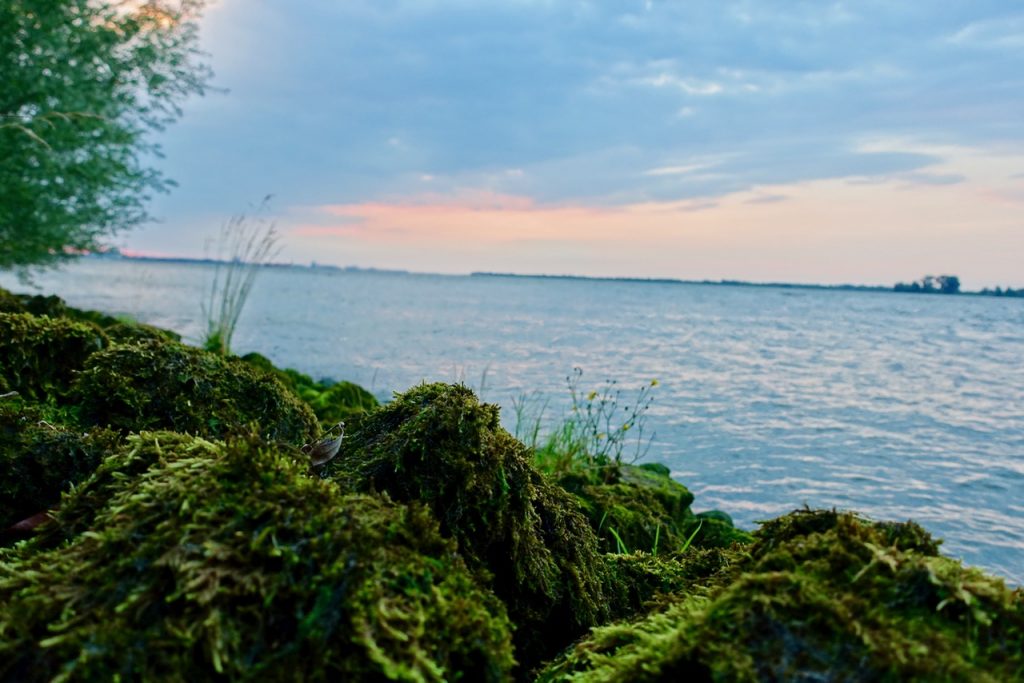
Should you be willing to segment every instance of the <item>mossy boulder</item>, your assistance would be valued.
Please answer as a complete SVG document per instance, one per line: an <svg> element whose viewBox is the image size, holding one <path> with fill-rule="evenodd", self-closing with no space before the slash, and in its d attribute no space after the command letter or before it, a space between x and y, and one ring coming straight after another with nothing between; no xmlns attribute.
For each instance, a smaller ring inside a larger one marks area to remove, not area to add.
<svg viewBox="0 0 1024 683"><path fill-rule="evenodd" d="M335 483L308 476L308 467L287 453L253 440L235 440L226 445L174 433L131 436L128 444L152 464L139 475L121 478L87 530L57 549L40 549L33 541L0 553L0 679L13 681L86 680L319 680L498 681L507 679L513 664L507 617L499 600L474 582L450 540L444 539L425 507L397 505L379 496L344 494Z"/></svg>
<svg viewBox="0 0 1024 683"><path fill-rule="evenodd" d="M257 423L264 438L300 445L317 438L320 427L313 412L274 378L240 361L172 342L149 340L134 344L116 345L89 358L74 385L70 398L80 405L80 418L85 425L106 426L124 432L163 429L215 438L243 430L251 423Z"/></svg>
<svg viewBox="0 0 1024 683"><path fill-rule="evenodd" d="M692 547L682 553L654 555L639 551L630 554L612 553L604 555L607 570L605 592L614 618L628 617L654 608L663 603L672 603L691 593L707 594L711 587L728 580L733 565L743 558L742 551L729 549Z"/></svg>
<svg viewBox="0 0 1024 683"><path fill-rule="evenodd" d="M755 534L755 544L745 547L745 558L728 569L732 576L706 591L695 591L644 617L598 628L543 672L543 681L652 681L675 680L712 681L813 680L859 681L948 680L997 681L1021 680L1024 675L1024 593L1006 588L1004 582L937 554L937 545L924 530L912 523L871 523L852 514L826 511L800 511L768 523Z"/></svg>
<svg viewBox="0 0 1024 683"><path fill-rule="evenodd" d="M53 318L65 318L84 323L91 323L102 329L111 340L121 342L145 339L155 339L180 341L181 337L177 333L122 317L111 316L100 312L79 309L68 306L64 300L54 295L14 294L0 287L0 312L27 313L32 315Z"/></svg>
<svg viewBox="0 0 1024 683"><path fill-rule="evenodd" d="M358 491L382 491L398 501L421 501L430 507L440 522L442 533L455 539L469 566L488 579L496 594L505 602L516 628L517 657L527 669L606 617L609 611L602 592L603 564L596 550L596 539L571 495L551 484L531 466L529 450L499 426L498 406L480 403L471 390L463 386L428 383L396 396L394 401L369 414L346 440L341 455L327 465L328 474Z"/></svg>
<svg viewBox="0 0 1024 683"><path fill-rule="evenodd" d="M358 385L347 381L333 383L326 381L317 382L307 375L290 368L278 369L266 356L253 352L240 357L243 361L275 376L309 405L323 424L333 425L340 421L346 421L351 427L367 413L379 407L379 402L371 393Z"/></svg>
<svg viewBox="0 0 1024 683"><path fill-rule="evenodd" d="M638 551L654 554L679 552L689 540L693 547L728 547L734 542L745 543L750 541L750 534L733 527L730 518L712 513L708 515L695 515L690 508L695 498L684 485L673 480L667 467L657 462L638 465L622 464L579 468L558 478L558 482L581 500L582 508L599 539L600 549L608 553L630 553Z"/></svg>
<svg viewBox="0 0 1024 683"><path fill-rule="evenodd" d="M54 319L22 313L0 313L0 387L5 391L17 391L25 398L35 401L58 400L66 395L74 378L90 356L108 346L110 342L106 335L94 325L61 318Z"/></svg>
<svg viewBox="0 0 1024 683"><path fill-rule="evenodd" d="M60 501L61 493L89 477L107 454L115 449L121 438L108 430L96 429L85 432L56 425L44 420L42 412L17 400L2 400L0 404L0 530L40 512L50 509Z"/></svg>
<svg viewBox="0 0 1024 683"><path fill-rule="evenodd" d="M362 387L351 382L341 381L327 386L315 396L309 396L306 400L313 409L319 419L326 424L332 424L342 421L353 424L380 405L376 398Z"/></svg>
<svg viewBox="0 0 1024 683"><path fill-rule="evenodd" d="M27 313L21 300L18 296L3 288L0 288L0 313Z"/></svg>

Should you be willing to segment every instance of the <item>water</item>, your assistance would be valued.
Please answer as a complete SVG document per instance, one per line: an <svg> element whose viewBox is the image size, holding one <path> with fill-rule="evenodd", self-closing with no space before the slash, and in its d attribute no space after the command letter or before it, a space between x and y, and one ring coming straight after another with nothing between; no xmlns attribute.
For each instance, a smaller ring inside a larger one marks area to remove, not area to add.
<svg viewBox="0 0 1024 683"><path fill-rule="evenodd" d="M660 380L647 424L657 432L647 459L665 461L697 497L695 509L726 509L743 527L801 506L850 508L879 519L914 519L946 540L944 551L1023 584L1024 569L1024 300L690 285L283 270L267 270L260 275L233 342L237 352L255 351L319 378L351 379L384 396L424 380L465 381L502 406L507 426L513 427L512 399L536 390L549 400L549 417L568 406L565 376L580 366L587 389L613 378L630 393L653 378ZM208 266L110 261L85 261L36 279L43 292L58 294L76 306L126 314L179 331L195 342L203 332L200 306L212 274ZM23 290L9 275L0 286Z"/></svg>

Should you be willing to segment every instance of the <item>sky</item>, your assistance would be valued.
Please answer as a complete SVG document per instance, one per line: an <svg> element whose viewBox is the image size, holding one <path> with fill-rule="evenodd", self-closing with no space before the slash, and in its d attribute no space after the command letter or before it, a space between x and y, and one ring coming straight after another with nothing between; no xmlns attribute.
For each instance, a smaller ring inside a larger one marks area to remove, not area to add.
<svg viewBox="0 0 1024 683"><path fill-rule="evenodd" d="M447 273L472 271L887 285L931 274L958 274L966 288L1024 285L1024 5L1004 0L893 2L750 1L410 0L220 0L209 7L200 28L217 90L185 103L183 118L159 136L165 155L154 163L180 186L150 204L157 222L119 237L119 246L147 254L203 256L224 221L272 195L269 210L281 233L282 260Z"/></svg>

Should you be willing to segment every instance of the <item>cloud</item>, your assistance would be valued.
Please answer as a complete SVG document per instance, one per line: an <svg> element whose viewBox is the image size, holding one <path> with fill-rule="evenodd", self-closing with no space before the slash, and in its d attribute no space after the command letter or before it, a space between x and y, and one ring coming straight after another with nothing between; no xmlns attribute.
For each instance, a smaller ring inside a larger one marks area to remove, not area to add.
<svg viewBox="0 0 1024 683"><path fill-rule="evenodd" d="M766 195L761 195L745 200L745 204L771 204L785 201L789 198L785 195L779 194L768 194Z"/></svg>
<svg viewBox="0 0 1024 683"><path fill-rule="evenodd" d="M941 270L956 272L974 286L1019 280L1019 258L1024 252L1024 233L1019 232L1018 209L1006 210L1011 203L1023 201L1018 183L1009 182L994 193L988 183L967 179L936 192L928 183L909 184L897 176L861 185L840 179L816 180L729 193L713 201L698 199L646 202L614 206L593 206L579 203L545 204L524 196L477 192L420 195L397 201L314 206L283 220L292 252L311 259L320 254L360 254L363 265L423 269L424 260L440 271L492 270L710 279L730 278L890 284L913 273ZM1006 159L1018 164L1024 153Z"/></svg>
<svg viewBox="0 0 1024 683"><path fill-rule="evenodd" d="M691 2L551 2L544 0L387 0L302 0L284 5L266 0L219 0L203 25L204 48L212 55L218 85L229 90L187 104L185 118L161 137L167 158L157 162L182 187L154 204L155 213L187 233L193 215L229 214L269 191L285 206L400 204L428 189L438 197L456 197L467 188L500 196L528 197L537 206L585 206L601 211L648 204L713 203L743 194L751 209L773 206L757 199L767 189L834 180L871 186L958 187L988 172L994 162L969 156L1024 144L1024 80L1016 47L1024 29L1024 15L1004 0L954 0L948 3L800 2L777 0L695 0Z"/></svg>
<svg viewBox="0 0 1024 683"><path fill-rule="evenodd" d="M990 50L995 49L1017 50L1024 47L1024 13L1014 16L974 21L961 28L948 38L949 42L958 45Z"/></svg>

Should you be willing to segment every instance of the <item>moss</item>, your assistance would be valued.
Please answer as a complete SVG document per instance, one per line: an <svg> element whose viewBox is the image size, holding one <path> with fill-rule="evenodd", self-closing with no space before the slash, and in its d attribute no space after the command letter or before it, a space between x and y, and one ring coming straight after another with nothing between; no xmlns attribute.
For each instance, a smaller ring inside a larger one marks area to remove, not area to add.
<svg viewBox="0 0 1024 683"><path fill-rule="evenodd" d="M654 463L636 466L624 464L611 468L583 469L564 475L557 481L580 499L585 513L599 539L600 549L608 553L628 553L639 551L656 554L678 552L691 537L693 547L728 547L734 543L748 543L751 539L749 534L733 527L731 519L718 513L695 515L690 508L694 497L684 485L673 480L667 467Z"/></svg>
<svg viewBox="0 0 1024 683"><path fill-rule="evenodd" d="M27 313L21 300L18 296L3 288L0 288L0 313Z"/></svg>
<svg viewBox="0 0 1024 683"><path fill-rule="evenodd" d="M311 407L321 422L331 425L344 420L352 426L367 413L380 406L374 395L352 382L317 382L307 375L292 369L279 369L263 355L253 352L241 357L243 361L275 376Z"/></svg>
<svg viewBox="0 0 1024 683"><path fill-rule="evenodd" d="M547 669L541 680L616 681L694 680L703 681L812 680L968 680L989 681L1020 680L1024 673L1024 594L1007 589L1003 582L935 553L936 545L920 527L911 523L872 523L851 514L825 511L801 511L770 522L758 531L744 559L728 570L732 577L702 594L699 590L639 620L600 627Z"/></svg>
<svg viewBox="0 0 1024 683"><path fill-rule="evenodd" d="M52 295L47 296L23 294L14 294L0 287L0 312L27 313L37 316L45 316L51 318L65 318L84 323L91 323L102 329L111 340L121 342L145 339L155 339L180 341L181 337L177 333L122 317L111 316L95 311L77 309L69 306L59 297Z"/></svg>
<svg viewBox="0 0 1024 683"><path fill-rule="evenodd" d="M60 501L61 493L90 476L106 454L117 446L120 437L106 430L79 431L50 424L42 419L43 415L38 409L25 405L20 401L0 401L0 530L54 506Z"/></svg>
<svg viewBox="0 0 1024 683"><path fill-rule="evenodd" d="M0 680L324 680L493 681L506 679L513 664L508 623L500 602L476 584L425 508L399 505L377 496L343 494L335 483L308 477L306 466L274 448L246 439L224 445L177 434L131 436L129 448L151 466L137 476L121 478L89 528L61 548L45 551L32 542L0 553Z"/></svg>
<svg viewBox="0 0 1024 683"><path fill-rule="evenodd" d="M375 397L360 386L350 382L342 381L328 386L316 396L309 399L309 403L320 420L326 424L336 423L343 420L351 424L378 407L379 403Z"/></svg>
<svg viewBox="0 0 1024 683"><path fill-rule="evenodd" d="M516 628L517 657L526 668L559 649L609 613L601 589L603 567L594 537L572 497L547 481L531 467L529 450L500 427L497 406L481 404L467 387L441 384L417 386L371 414L345 441L342 454L327 466L329 475L360 491L382 490L398 501L421 501L432 507L444 534L455 539L469 566L489 578L496 594L505 602Z"/></svg>
<svg viewBox="0 0 1024 683"><path fill-rule="evenodd" d="M604 556L607 568L605 591L610 608L615 618L629 617L663 603L677 602L681 597L694 592L704 594L712 587L728 581L734 564L744 558L740 551L715 548L690 548L684 553L653 555L639 551L630 554L612 553Z"/></svg>
<svg viewBox="0 0 1024 683"><path fill-rule="evenodd" d="M150 340L128 345L114 346L89 358L73 388L71 398L80 404L82 422L89 425L106 426L125 432L164 429L210 437L221 437L257 421L264 437L297 445L318 437L319 425L311 410L274 379L242 362L176 343Z"/></svg>
<svg viewBox="0 0 1024 683"><path fill-rule="evenodd" d="M0 313L0 374L6 391L16 390L25 398L37 401L63 398L68 391L72 381L91 355L107 346L109 341L105 334L93 325L62 319L39 318L28 314Z"/></svg>

